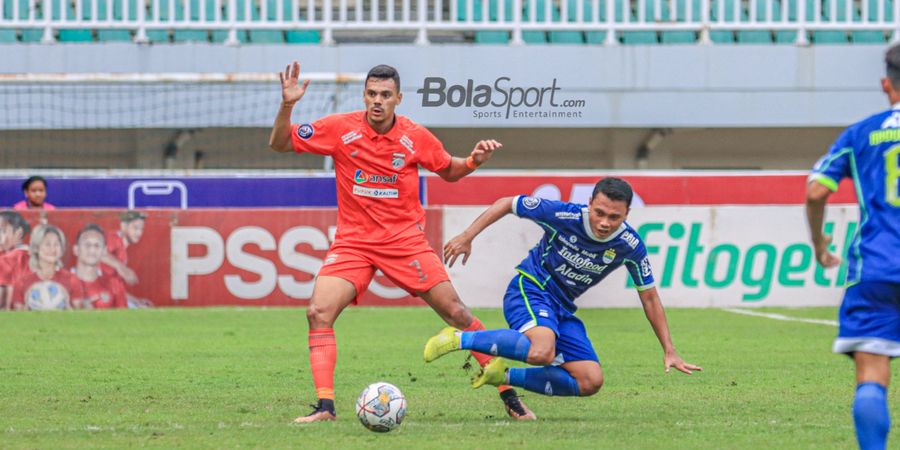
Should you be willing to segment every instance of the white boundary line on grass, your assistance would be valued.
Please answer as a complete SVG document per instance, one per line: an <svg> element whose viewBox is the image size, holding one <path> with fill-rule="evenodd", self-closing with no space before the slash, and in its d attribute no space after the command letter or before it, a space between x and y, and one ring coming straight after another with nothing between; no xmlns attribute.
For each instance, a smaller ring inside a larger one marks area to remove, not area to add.
<svg viewBox="0 0 900 450"><path fill-rule="evenodd" d="M772 313L765 313L733 308L722 308L722 310L733 313L766 318L777 320L809 323L833 326L838 326L837 321L820 319L798 318Z"/></svg>

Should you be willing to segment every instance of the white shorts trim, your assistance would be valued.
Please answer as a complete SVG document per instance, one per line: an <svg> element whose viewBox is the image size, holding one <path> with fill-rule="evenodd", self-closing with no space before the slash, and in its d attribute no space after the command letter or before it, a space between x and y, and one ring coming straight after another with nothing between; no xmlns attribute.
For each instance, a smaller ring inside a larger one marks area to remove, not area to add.
<svg viewBox="0 0 900 450"><path fill-rule="evenodd" d="M893 341L874 337L862 337L858 338L838 338L834 340L833 349L833 353L849 353L858 351L862 352L889 356L892 357L900 357L900 342Z"/></svg>
<svg viewBox="0 0 900 450"><path fill-rule="evenodd" d="M527 331L537 326L537 324L534 320L530 320L532 321L527 322L518 329L517 331L524 334Z"/></svg>

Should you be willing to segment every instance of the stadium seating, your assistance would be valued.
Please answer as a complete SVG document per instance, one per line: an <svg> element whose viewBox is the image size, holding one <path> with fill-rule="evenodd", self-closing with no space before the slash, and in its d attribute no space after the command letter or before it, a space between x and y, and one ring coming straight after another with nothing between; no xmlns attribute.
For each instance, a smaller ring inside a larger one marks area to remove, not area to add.
<svg viewBox="0 0 900 450"><path fill-rule="evenodd" d="M60 42L131 42L139 31L133 25L93 29L73 22L129 22L137 20L139 5L143 5L146 21L164 23L144 31L150 43L225 42L230 34L230 0L49 0L51 5L50 20L56 22L52 30ZM709 0L708 19L716 28L709 31L709 39L715 44L744 44L757 45L792 44L797 42L797 30L764 29L766 23L798 23L798 5L802 6L805 23L883 23L893 17L894 0ZM579 23L579 14L583 23L607 22L607 1L614 1L615 23L660 25L698 22L703 16L703 0L521 0L521 20L527 24ZM459 31L460 39L468 35L475 44L508 44L512 38L509 30L476 29L479 24L513 22L515 0L473 0L469 8L464 0L457 0L455 15L456 21L476 24L473 31ZM235 0L235 18L238 23L290 22L293 16L299 23L310 19L305 1L253 0ZM0 0L3 18L10 20L17 6L19 20L33 20L34 25L0 28L0 42L40 42L46 34L42 24L44 0ZM316 44L321 42L321 30L255 27L245 25L245 29L236 30L238 42L254 44ZM526 44L601 45L607 42L607 31L527 29L522 31L522 39ZM808 32L809 43L831 45L862 44L885 44L891 36L892 30L816 29L813 24ZM696 44L700 34L699 29L619 30L617 38L624 45ZM754 22L762 24L758 29L727 28L729 23L749 24ZM366 10L371 3L366 0L362 12L368 21L371 11ZM356 15L352 4L348 15ZM443 1L446 8L453 2Z"/></svg>

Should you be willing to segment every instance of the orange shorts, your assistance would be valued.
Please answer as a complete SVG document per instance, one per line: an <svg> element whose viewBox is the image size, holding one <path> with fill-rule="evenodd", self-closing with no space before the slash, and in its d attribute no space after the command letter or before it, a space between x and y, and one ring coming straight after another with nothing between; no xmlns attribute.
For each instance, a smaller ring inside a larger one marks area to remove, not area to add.
<svg viewBox="0 0 900 450"><path fill-rule="evenodd" d="M440 282L448 281L449 277L439 257L423 238L419 243L410 246L408 241L401 246L384 246L378 247L347 244L335 241L328 251L324 263L316 276L330 276L342 278L350 282L355 286L357 294L355 302L366 292L376 270L381 270L386 277L399 287L414 296L429 290Z"/></svg>

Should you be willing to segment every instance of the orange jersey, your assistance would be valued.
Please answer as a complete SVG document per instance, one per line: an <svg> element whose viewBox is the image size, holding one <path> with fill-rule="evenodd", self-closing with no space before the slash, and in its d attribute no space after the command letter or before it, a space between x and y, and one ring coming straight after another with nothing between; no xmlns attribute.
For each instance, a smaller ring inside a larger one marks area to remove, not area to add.
<svg viewBox="0 0 900 450"><path fill-rule="evenodd" d="M419 199L420 192L418 166L434 172L444 169L450 164L451 157L439 140L424 127L403 116L396 115L394 125L388 133L379 136L368 123L365 110L350 113L329 115L310 124L292 125L291 134L293 148L298 153L307 152L330 156L334 159L338 207L338 225L335 239L351 244L392 243L413 237L423 239L425 214Z"/></svg>

